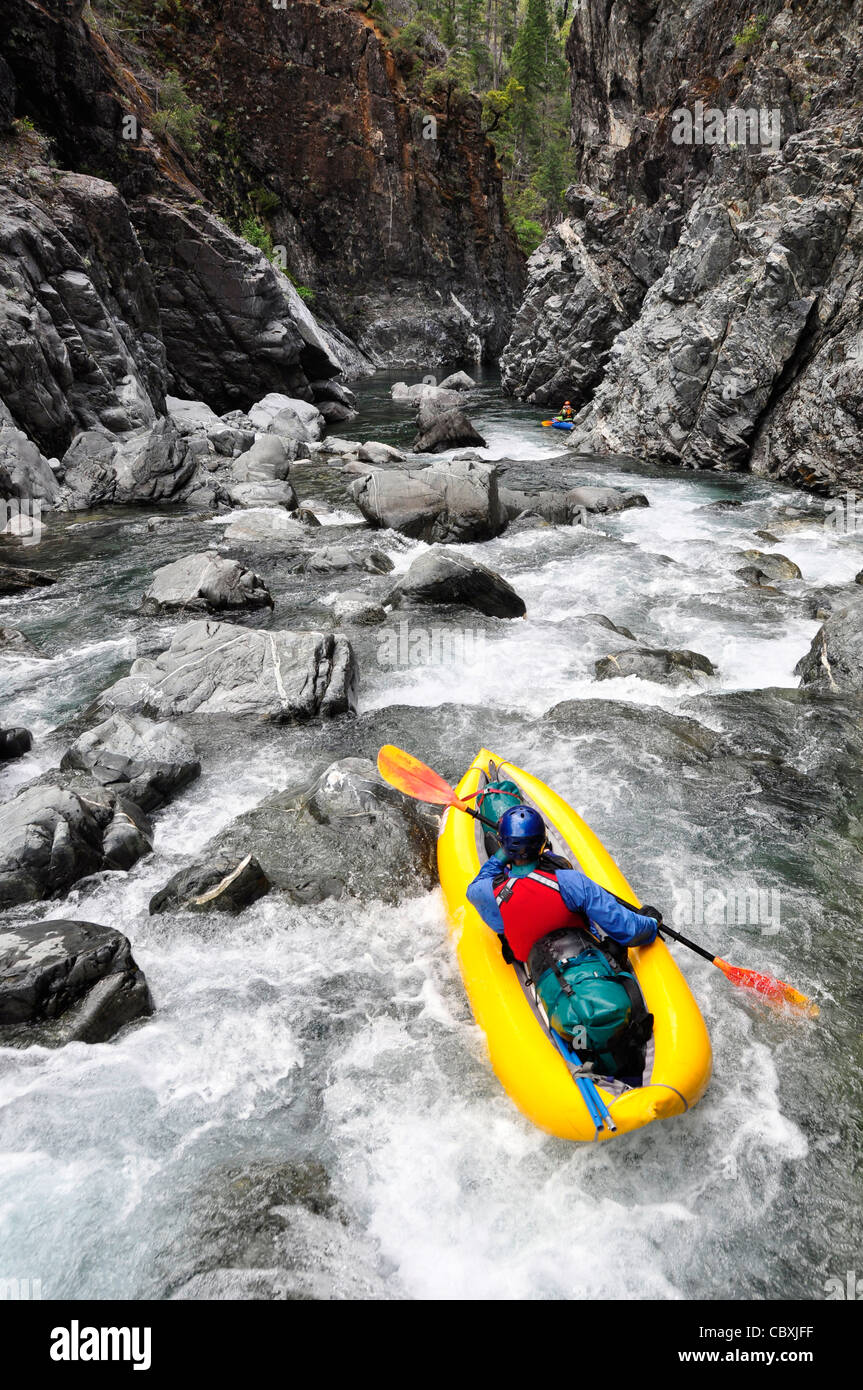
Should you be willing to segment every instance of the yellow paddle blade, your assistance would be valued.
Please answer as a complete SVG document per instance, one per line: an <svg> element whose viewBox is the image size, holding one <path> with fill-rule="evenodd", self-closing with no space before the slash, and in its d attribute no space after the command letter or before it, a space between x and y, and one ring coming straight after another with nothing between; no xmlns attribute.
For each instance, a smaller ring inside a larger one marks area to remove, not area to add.
<svg viewBox="0 0 863 1390"><path fill-rule="evenodd" d="M382 778L394 787L412 798L433 804L453 806L463 810L470 810L459 798L453 787L431 768L403 750L393 745L385 745L380 749L377 760L378 770Z"/></svg>

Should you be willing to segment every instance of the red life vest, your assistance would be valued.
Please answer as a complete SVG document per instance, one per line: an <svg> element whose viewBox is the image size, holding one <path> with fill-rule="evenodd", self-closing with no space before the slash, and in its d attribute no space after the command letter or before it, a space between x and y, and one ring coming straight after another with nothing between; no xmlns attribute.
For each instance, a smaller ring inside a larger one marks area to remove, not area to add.
<svg viewBox="0 0 863 1390"><path fill-rule="evenodd" d="M494 884L494 891L504 924L504 933L515 958L522 962L526 962L533 946L549 933L565 927L589 930L588 920L583 913L571 911L564 902L553 870L537 869L523 877L515 878L505 875Z"/></svg>

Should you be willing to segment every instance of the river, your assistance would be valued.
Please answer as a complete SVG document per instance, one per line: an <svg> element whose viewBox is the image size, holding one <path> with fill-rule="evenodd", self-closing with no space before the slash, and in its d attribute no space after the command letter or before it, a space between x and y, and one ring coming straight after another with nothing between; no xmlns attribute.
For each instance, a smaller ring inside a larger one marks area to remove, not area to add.
<svg viewBox="0 0 863 1390"><path fill-rule="evenodd" d="M863 893L863 721L858 703L796 695L794 669L819 626L814 595L849 585L863 566L863 538L825 527L820 502L761 479L574 457L537 425L542 412L504 399L490 374L473 398L471 415L513 487L597 484L637 488L651 503L579 526L520 530L463 551L504 574L527 602L528 620L427 619L447 635L428 665L391 664L373 627L357 636L361 676L359 717L299 728L191 721L204 773L157 818L156 851L127 874L98 874L58 901L6 913L10 920L74 917L115 926L129 937L155 997L156 1014L104 1045L0 1051L0 1275L40 1279L49 1298L822 1298L826 1279L856 1268L863 1245L859 1180L863 1099L859 966ZM465 998L438 890L396 906L342 901L298 909L272 893L236 918L148 915L148 898L225 824L276 788L296 784L339 756L372 756L388 740L406 747L455 781L483 744L552 783L602 837L637 892L727 959L782 975L821 1003L820 1019L802 1022L749 1001L707 963L674 946L711 1030L715 1072L705 1099L688 1115L596 1147L576 1147L542 1134L518 1113L494 1077ZM0 770L0 796L57 762L71 735L63 726L139 654L166 646L175 621L142 618L137 605L154 567L220 539L222 522L189 515L151 531L143 510L56 519L42 544L19 557L60 574L57 586L0 602L0 623L21 628L47 657L1 662L4 721L33 729L34 752ZM602 613L652 647L694 648L716 664L717 676L670 689L634 677L598 682L593 662L615 646L605 629L588 641L579 614ZM344 434L407 445L411 416L389 400L390 374L358 384L362 415ZM294 470L299 497L332 526L358 524L339 470L315 461ZM310 626L334 578L283 581L273 615L247 622ZM804 575L770 592L747 587L735 574L750 547L786 554ZM386 531L377 539L401 573L424 545ZM719 900L740 890L760 893L761 911L740 922ZM754 536L774 524L777 544Z"/></svg>

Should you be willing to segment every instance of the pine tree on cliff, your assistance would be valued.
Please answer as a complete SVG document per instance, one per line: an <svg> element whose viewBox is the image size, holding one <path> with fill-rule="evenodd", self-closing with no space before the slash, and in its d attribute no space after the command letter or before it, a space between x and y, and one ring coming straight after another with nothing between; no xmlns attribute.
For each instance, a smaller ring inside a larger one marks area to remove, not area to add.
<svg viewBox="0 0 863 1390"><path fill-rule="evenodd" d="M548 5L548 0L528 0L526 15L512 51L511 68L513 73L524 88L528 103L532 104L547 87L550 39L552 31Z"/></svg>

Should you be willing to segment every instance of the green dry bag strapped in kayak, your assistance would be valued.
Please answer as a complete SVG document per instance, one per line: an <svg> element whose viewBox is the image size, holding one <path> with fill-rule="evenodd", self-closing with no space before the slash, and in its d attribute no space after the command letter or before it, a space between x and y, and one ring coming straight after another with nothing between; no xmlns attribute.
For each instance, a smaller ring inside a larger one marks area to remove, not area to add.
<svg viewBox="0 0 863 1390"><path fill-rule="evenodd" d="M508 810L523 804L521 794L517 785L511 781L503 780L488 784L476 798L476 806L486 821L494 825L498 824L502 815Z"/></svg>
<svg viewBox="0 0 863 1390"><path fill-rule="evenodd" d="M619 1043L632 1018L632 1004L627 990L607 958L601 950L590 948L580 953L576 959L566 961L544 972L537 983L537 990L553 1029L572 1042L576 1052L593 1054L609 1074L615 1070L615 1043Z"/></svg>

